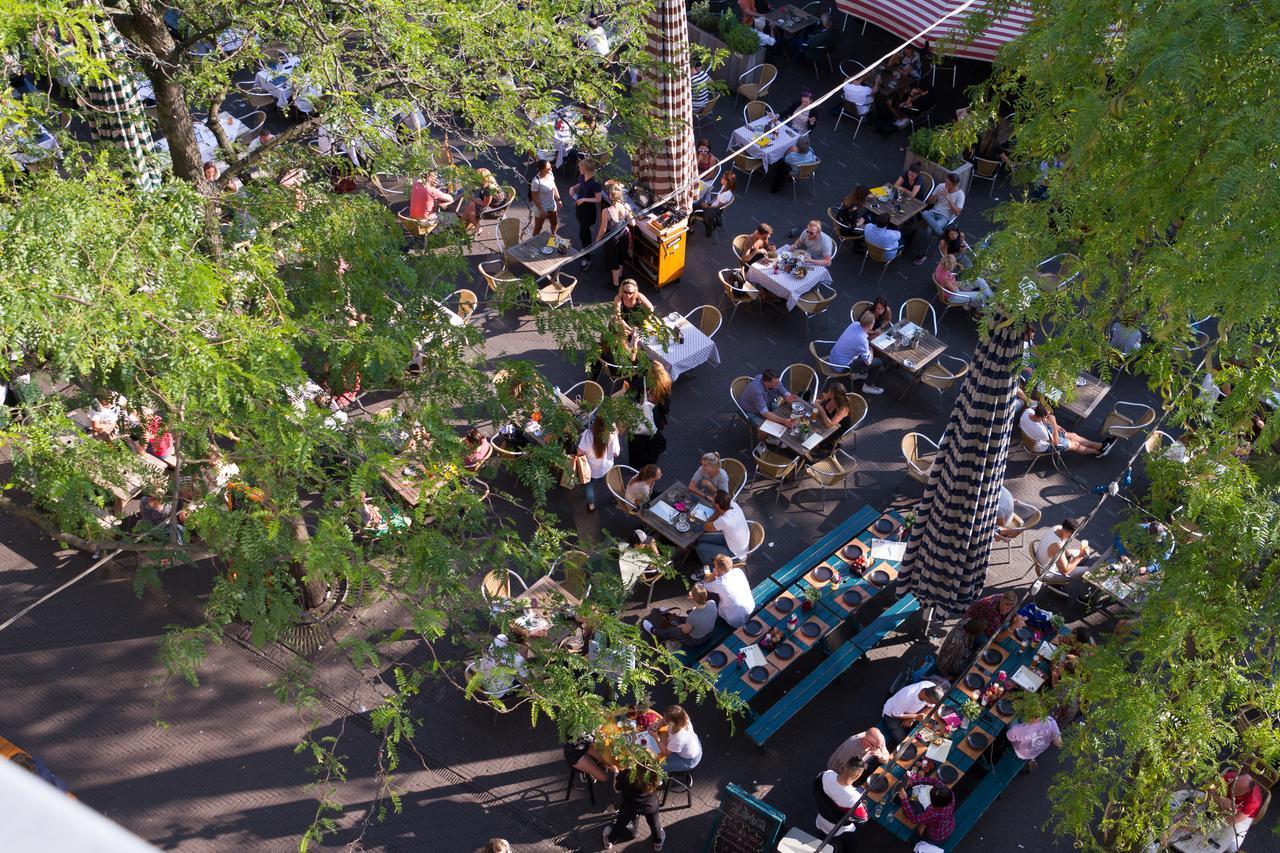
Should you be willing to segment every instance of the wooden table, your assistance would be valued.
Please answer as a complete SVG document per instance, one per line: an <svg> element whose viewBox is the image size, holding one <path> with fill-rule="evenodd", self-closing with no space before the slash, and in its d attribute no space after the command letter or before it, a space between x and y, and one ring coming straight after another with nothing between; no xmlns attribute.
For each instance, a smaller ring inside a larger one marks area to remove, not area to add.
<svg viewBox="0 0 1280 853"><path fill-rule="evenodd" d="M394 457L388 467L380 472L381 478L402 501L410 507L417 507L422 500L432 498L442 487L446 478L442 476L437 477L429 483L425 483L426 472L419 463L404 457ZM413 469L414 473L406 474L405 469Z"/></svg>
<svg viewBox="0 0 1280 853"><path fill-rule="evenodd" d="M1079 376L1079 380L1084 380L1084 384L1077 382L1074 395L1070 401L1056 408L1058 412L1070 414L1078 422L1087 419L1111 390L1111 386L1092 374L1082 372Z"/></svg>
<svg viewBox="0 0 1280 853"><path fill-rule="evenodd" d="M872 340L871 345L885 360L905 370L913 376L917 374L946 351L946 344L934 335L923 329L920 338L908 347L901 347L894 343L889 343L884 339L895 329L910 330L915 324L901 325L896 323L891 326L889 331Z"/></svg>
<svg viewBox="0 0 1280 853"><path fill-rule="evenodd" d="M1102 596L1113 600L1131 610L1138 610L1145 601L1151 590L1151 586L1160 578L1160 572L1137 574L1126 580L1117 566L1117 558L1113 547L1100 555L1092 567L1081 575L1083 581ZM1135 562L1134 569L1138 567Z"/></svg>
<svg viewBox="0 0 1280 853"><path fill-rule="evenodd" d="M514 262L521 264L538 278L549 276L575 258L570 248L563 254L556 252L547 255L541 250L546 247L549 236L547 232L542 232L512 247L505 252L508 265Z"/></svg>
<svg viewBox="0 0 1280 853"><path fill-rule="evenodd" d="M536 581L524 591L515 597L515 601L526 601L538 608L554 606L555 596L563 598L569 605L577 606L582 602L549 576L544 576Z"/></svg>
<svg viewBox="0 0 1280 853"><path fill-rule="evenodd" d="M651 501L650 508L643 510L640 515L641 520L673 545L682 550L691 548L703 531L705 521L698 520L693 514L694 509L699 506L711 509L710 504L689 492L686 484L678 482L670 486L657 497ZM675 502L682 501L688 506L690 529L683 532L653 512L652 506L657 505L660 501L674 507Z"/></svg>
<svg viewBox="0 0 1280 853"><path fill-rule="evenodd" d="M899 227L921 213L925 208L925 201L915 198L904 198L895 203L887 200L881 200L869 195L867 202L867 209L874 215L884 214L888 215L892 224Z"/></svg>
<svg viewBox="0 0 1280 853"><path fill-rule="evenodd" d="M793 35L806 29L819 21L816 17L792 5L787 5L760 16L766 20L777 30L788 35Z"/></svg>
<svg viewBox="0 0 1280 853"><path fill-rule="evenodd" d="M810 455L818 445L837 431L840 423L833 424L830 428L822 429L816 423L811 425L811 430L805 437L800 435L798 426L788 429L784 429L781 435L777 436L779 442L785 447L804 459L812 460ZM785 413L792 417L813 416L815 407L807 401L799 400L789 404L790 411ZM804 411L798 413L794 410L797 405L802 406ZM789 405L784 403L784 409Z"/></svg>

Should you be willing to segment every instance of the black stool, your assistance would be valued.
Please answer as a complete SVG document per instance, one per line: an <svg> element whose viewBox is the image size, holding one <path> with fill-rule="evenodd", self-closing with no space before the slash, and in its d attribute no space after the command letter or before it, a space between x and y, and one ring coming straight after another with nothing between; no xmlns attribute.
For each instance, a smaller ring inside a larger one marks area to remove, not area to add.
<svg viewBox="0 0 1280 853"><path fill-rule="evenodd" d="M686 794L686 808L692 808L692 790L694 779L691 771L675 771L669 772L663 787L663 794L660 806L665 806L671 787L674 784Z"/></svg>
<svg viewBox="0 0 1280 853"><path fill-rule="evenodd" d="M596 806L596 799L594 789L596 780L590 776L570 767L570 773L566 793L564 799L567 801L572 796L579 774L585 779L585 786L589 794L591 805Z"/></svg>

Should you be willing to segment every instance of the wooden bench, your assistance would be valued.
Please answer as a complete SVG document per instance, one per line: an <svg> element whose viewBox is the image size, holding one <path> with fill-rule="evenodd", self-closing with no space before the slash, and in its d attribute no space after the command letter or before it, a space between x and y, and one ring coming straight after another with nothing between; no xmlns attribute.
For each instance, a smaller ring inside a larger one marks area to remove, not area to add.
<svg viewBox="0 0 1280 853"><path fill-rule="evenodd" d="M941 846L946 853L951 853L1022 769L1026 763L1010 748L994 766L992 771L965 797L955 812L955 828Z"/></svg>
<svg viewBox="0 0 1280 853"><path fill-rule="evenodd" d="M892 630L899 626L910 615L919 609L919 602L911 595L906 595L878 616L864 629L833 652L779 701L762 714L746 729L746 733L757 745L761 745L855 662L878 644Z"/></svg>
<svg viewBox="0 0 1280 853"><path fill-rule="evenodd" d="M717 619L715 626L706 639L699 645L680 649L674 653L688 665L695 663L726 640L735 630L721 619ZM766 578L753 588L753 596L756 611L769 602L781 592L782 588L770 578Z"/></svg>

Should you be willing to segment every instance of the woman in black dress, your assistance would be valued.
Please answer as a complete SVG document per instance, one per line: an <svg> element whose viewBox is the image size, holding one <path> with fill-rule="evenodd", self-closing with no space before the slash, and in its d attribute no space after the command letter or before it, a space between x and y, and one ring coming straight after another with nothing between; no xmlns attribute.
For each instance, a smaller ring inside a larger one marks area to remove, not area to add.
<svg viewBox="0 0 1280 853"><path fill-rule="evenodd" d="M844 386L838 380L829 380L816 402L814 413L817 423L823 430L835 428L831 435L818 444L813 453L814 458L829 456L835 449L851 421L849 400Z"/></svg>

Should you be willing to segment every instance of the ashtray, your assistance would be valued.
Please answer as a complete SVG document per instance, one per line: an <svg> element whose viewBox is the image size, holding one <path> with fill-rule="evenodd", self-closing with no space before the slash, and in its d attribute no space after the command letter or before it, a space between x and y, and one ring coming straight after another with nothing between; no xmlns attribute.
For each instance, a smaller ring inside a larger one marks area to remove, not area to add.
<svg viewBox="0 0 1280 853"><path fill-rule="evenodd" d="M997 649L993 648L988 648L983 652L982 659L984 663L991 665L999 664L1003 657Z"/></svg>
<svg viewBox="0 0 1280 853"><path fill-rule="evenodd" d="M773 650L774 655L781 660L788 660L794 657L796 649L788 643L782 643Z"/></svg>
<svg viewBox="0 0 1280 853"><path fill-rule="evenodd" d="M1075 381L1076 387L1083 387L1087 385L1088 381L1086 378L1078 376Z"/></svg>
<svg viewBox="0 0 1280 853"><path fill-rule="evenodd" d="M975 690L981 688L985 680L980 674L970 672L966 675L963 680L964 685L969 688Z"/></svg>
<svg viewBox="0 0 1280 853"><path fill-rule="evenodd" d="M889 519L885 518L881 518L875 522L874 527L875 531L881 533L888 533L894 530L896 525Z"/></svg>
<svg viewBox="0 0 1280 853"><path fill-rule="evenodd" d="M821 582L825 582L830 580L832 576L832 570L827 566L823 565L818 567L814 570L814 575L815 579Z"/></svg>
<svg viewBox="0 0 1280 853"><path fill-rule="evenodd" d="M723 651L717 650L710 653L706 659L709 666L716 668L723 667L727 661L727 654Z"/></svg>
<svg viewBox="0 0 1280 853"><path fill-rule="evenodd" d="M744 632L749 636L758 636L764 631L764 625L758 620L753 619L744 625Z"/></svg>
<svg viewBox="0 0 1280 853"><path fill-rule="evenodd" d="M802 403L798 402L793 402L791 405L791 409L793 413L797 414L801 414L805 411L805 407Z"/></svg>
<svg viewBox="0 0 1280 853"><path fill-rule="evenodd" d="M543 246L540 250L541 253L545 255L550 255L555 252L555 248L548 246Z"/></svg>
<svg viewBox="0 0 1280 853"><path fill-rule="evenodd" d="M675 523L674 528L679 532L683 533L688 532L691 528L689 522L684 521L680 521Z"/></svg>
<svg viewBox="0 0 1280 853"><path fill-rule="evenodd" d="M959 770L951 764L944 764L937 769L936 773L939 779L945 784L949 785L955 782L959 777Z"/></svg>
<svg viewBox="0 0 1280 853"><path fill-rule="evenodd" d="M761 684L768 680L769 676L768 670L762 666L758 666L750 669L748 673L749 680L757 684Z"/></svg>
<svg viewBox="0 0 1280 853"><path fill-rule="evenodd" d="M910 370L914 370L916 366L916 362L911 359L904 359L903 363L906 368Z"/></svg>
<svg viewBox="0 0 1280 853"><path fill-rule="evenodd" d="M878 569L873 571L867 576L871 583L875 584L877 586L884 586L890 581L890 577L888 573L882 569Z"/></svg>
<svg viewBox="0 0 1280 853"><path fill-rule="evenodd" d="M789 613L795 608L795 600L789 597L780 597L775 601L774 606L780 613Z"/></svg>
<svg viewBox="0 0 1280 853"><path fill-rule="evenodd" d="M868 780L867 789L872 793L883 793L889 786L889 782L887 777L883 774L875 774Z"/></svg>
<svg viewBox="0 0 1280 853"><path fill-rule="evenodd" d="M811 621L804 624L800 630L803 635L810 638L816 638L822 633L822 627L817 621Z"/></svg>
<svg viewBox="0 0 1280 853"><path fill-rule="evenodd" d="M988 736L983 731L974 731L967 736L966 743L973 749L978 750L982 750L989 744L990 740Z"/></svg>

